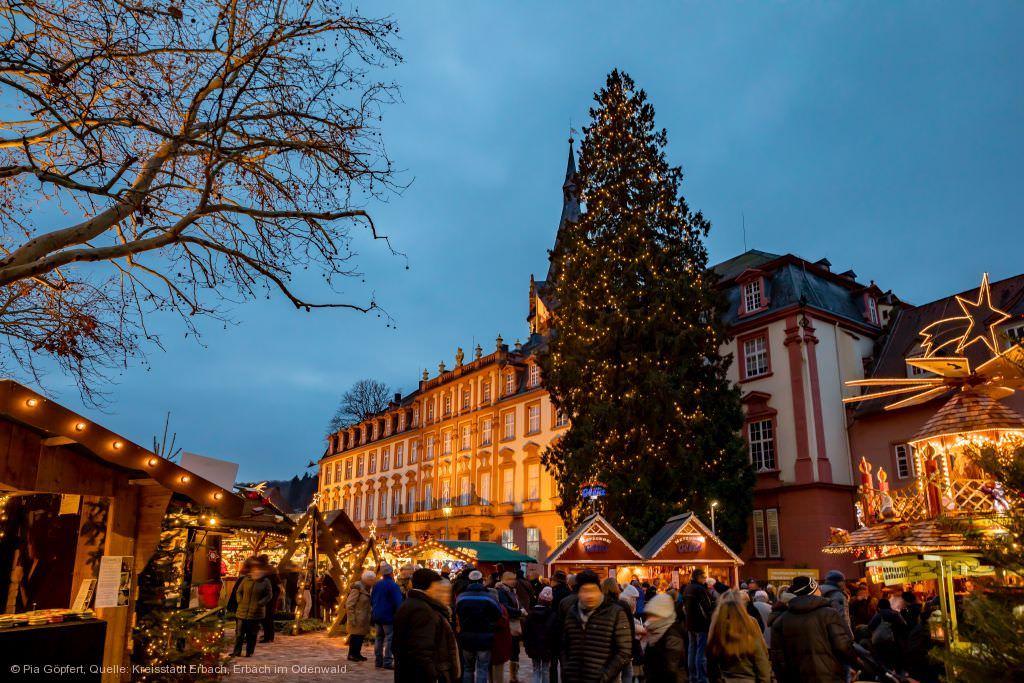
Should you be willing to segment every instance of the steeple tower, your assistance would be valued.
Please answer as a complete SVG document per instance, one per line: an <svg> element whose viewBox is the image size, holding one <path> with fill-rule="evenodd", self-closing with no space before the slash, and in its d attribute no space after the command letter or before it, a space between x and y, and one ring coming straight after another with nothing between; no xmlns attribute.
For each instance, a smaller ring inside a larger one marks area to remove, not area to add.
<svg viewBox="0 0 1024 683"><path fill-rule="evenodd" d="M576 223L580 217L580 203L577 184L577 171L574 150L574 139L570 136L568 140L569 145L566 171L563 186L563 205L554 244L557 245L562 234L564 227L567 223ZM552 266L550 264L546 280L550 284L556 275Z"/></svg>

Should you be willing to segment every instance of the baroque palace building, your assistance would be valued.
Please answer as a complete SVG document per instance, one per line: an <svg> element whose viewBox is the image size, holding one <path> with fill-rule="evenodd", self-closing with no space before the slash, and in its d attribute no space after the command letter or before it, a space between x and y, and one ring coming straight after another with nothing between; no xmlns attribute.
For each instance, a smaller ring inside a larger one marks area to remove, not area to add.
<svg viewBox="0 0 1024 683"><path fill-rule="evenodd" d="M857 473L848 433L852 417L841 400L856 393L845 382L866 377L903 303L871 282L863 284L852 271L835 273L826 258L812 263L799 257L752 250L714 266L727 306L724 321L732 338L721 351L734 357L730 375L741 391L746 419L743 429L757 481L747 546L741 551L745 574L762 578L797 569L860 571L844 558L822 555L831 527L853 528ZM330 436L321 464L319 490L322 509L344 509L358 526L375 526L379 534L412 541L427 532L438 538L494 541L523 551L541 561L567 537L559 514L556 482L540 463L541 453L569 426L565 417L557 414L543 385L536 359L550 330L555 303L547 294L546 282L530 279L529 338L510 347L499 337L488 355L478 346L469 360L459 350L452 369L441 363L435 376L425 371L416 391L395 398L384 412ZM570 140L560 224L578 219L580 208L575 189L575 163ZM695 511L707 521L709 511Z"/></svg>

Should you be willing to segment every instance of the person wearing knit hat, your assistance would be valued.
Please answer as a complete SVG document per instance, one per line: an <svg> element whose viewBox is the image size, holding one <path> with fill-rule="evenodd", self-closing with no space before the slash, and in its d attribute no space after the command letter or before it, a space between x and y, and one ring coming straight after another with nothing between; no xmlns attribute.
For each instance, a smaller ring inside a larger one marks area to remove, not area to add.
<svg viewBox="0 0 1024 683"><path fill-rule="evenodd" d="M553 607L554 592L551 586L544 586L538 595L536 604L531 607L524 621L522 643L526 654L531 660L534 674L533 681L550 680L550 676L546 677L542 674L549 674L551 669L555 651L552 641L552 635L556 629L558 613Z"/></svg>
<svg viewBox="0 0 1024 683"><path fill-rule="evenodd" d="M544 586L541 590L538 596L538 603L544 603L549 605L552 603L554 594L552 588L549 586Z"/></svg>
<svg viewBox="0 0 1024 683"><path fill-rule="evenodd" d="M491 591L483 585L483 572L473 568L467 577L468 583L457 595L455 605L455 614L459 627L458 640L461 650L464 680L474 683L487 683L492 665L493 648L501 628L502 622L507 623L504 619L496 597L491 595Z"/></svg>
<svg viewBox="0 0 1024 683"><path fill-rule="evenodd" d="M793 596L772 622L770 640L771 659L777 680L783 683L802 681L820 681L824 683L845 683L847 679L847 665L856 665L857 659L850 630L828 599L817 594L819 584L811 577L803 575L794 578L788 589Z"/></svg>
<svg viewBox="0 0 1024 683"><path fill-rule="evenodd" d="M672 682L687 680L684 634L677 620L674 601L667 593L658 593L646 602L644 609L647 647L644 656L644 673L648 680Z"/></svg>
<svg viewBox="0 0 1024 683"><path fill-rule="evenodd" d="M819 586L821 596L826 598L844 621L849 627L851 625L846 588L845 577L843 573L837 570L832 570L827 573L824 581Z"/></svg>
<svg viewBox="0 0 1024 683"><path fill-rule="evenodd" d="M393 640L394 618L403 600L403 594L393 575L393 568L386 562L382 562L380 568L381 579L373 585L370 596L372 607L372 619L376 627L374 646L375 664L376 668L393 669Z"/></svg>

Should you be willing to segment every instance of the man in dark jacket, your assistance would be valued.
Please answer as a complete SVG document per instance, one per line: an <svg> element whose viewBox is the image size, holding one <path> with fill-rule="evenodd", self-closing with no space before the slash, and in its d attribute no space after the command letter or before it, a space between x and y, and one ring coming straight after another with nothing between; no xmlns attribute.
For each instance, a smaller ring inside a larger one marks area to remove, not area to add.
<svg viewBox="0 0 1024 683"><path fill-rule="evenodd" d="M450 585L435 571L422 568L415 571L411 578L411 588L407 597L395 615L393 645L395 660L395 683L456 683L460 677L460 665L456 639L450 624L450 611L447 605L450 600Z"/></svg>
<svg viewBox="0 0 1024 683"><path fill-rule="evenodd" d="M558 570L552 576L552 610L558 615L560 604L574 593L567 583L567 576L564 571ZM552 636L552 649L550 671L550 683L559 683L558 673L559 667L559 647L560 627L562 620L561 616L555 620Z"/></svg>
<svg viewBox="0 0 1024 683"><path fill-rule="evenodd" d="M846 664L856 665L852 636L847 626L828 600L816 594L818 583L806 576L796 576L788 591L795 596L788 602L787 609L773 621L771 636L771 655L772 665L779 683L800 683L806 681L821 683L846 683Z"/></svg>
<svg viewBox="0 0 1024 683"><path fill-rule="evenodd" d="M491 651L494 642L495 632L501 619L501 609L482 582L483 577L481 572L474 569L466 576L470 583L456 596L455 611L458 627L458 642L461 649L463 669L466 673L464 680L476 683L487 683L490 669Z"/></svg>
<svg viewBox="0 0 1024 683"><path fill-rule="evenodd" d="M691 683L708 683L705 651L713 606L711 596L706 585L704 571L696 568L691 575L691 580L684 589L683 601L686 620L685 627L687 634L687 660L688 678Z"/></svg>
<svg viewBox="0 0 1024 683"><path fill-rule="evenodd" d="M277 568L270 564L268 555L264 554L257 556L261 564L267 568L266 578L270 581L272 592L271 601L266 606L264 619L262 623L263 633L263 637L262 642L273 642L275 633L274 624L274 618L282 591L282 582Z"/></svg>
<svg viewBox="0 0 1024 683"><path fill-rule="evenodd" d="M403 600L402 592L393 576L393 568L386 562L380 566L381 580L375 583L371 591L372 621L376 625L375 646L374 651L376 668L393 669L393 628L395 615Z"/></svg>
<svg viewBox="0 0 1024 683"><path fill-rule="evenodd" d="M249 573L239 580L235 597L237 605L236 618L239 622L236 631L236 639L232 655L237 656L241 655L244 641L246 658L252 656L255 648L259 627L265 616L267 606L270 602L273 594L270 582L265 575L268 568L257 560L250 567Z"/></svg>
<svg viewBox="0 0 1024 683"><path fill-rule="evenodd" d="M843 573L837 570L831 570L826 574L825 581L820 584L819 588L821 596L827 599L840 616L848 628L852 629L846 591L845 577Z"/></svg>
<svg viewBox="0 0 1024 683"><path fill-rule="evenodd" d="M616 680L627 662L631 659L632 647L626 613L614 600L606 599L600 588L600 580L594 572L586 570L576 576L577 594L567 599L559 608L564 614L560 644L562 680L566 683L605 683Z"/></svg>

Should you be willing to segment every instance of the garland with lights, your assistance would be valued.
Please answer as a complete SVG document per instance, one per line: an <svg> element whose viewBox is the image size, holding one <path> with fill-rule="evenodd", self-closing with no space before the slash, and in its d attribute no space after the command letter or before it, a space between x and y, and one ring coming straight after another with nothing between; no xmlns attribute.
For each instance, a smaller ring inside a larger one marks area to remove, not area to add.
<svg viewBox="0 0 1024 683"><path fill-rule="evenodd" d="M189 548L187 530L189 526L195 526L203 514L187 505L173 501L164 518L158 547L138 578L138 597L136 603L136 622L133 631L132 663L139 667L133 674L133 680L172 683L217 680L216 668L223 660L225 622L221 610L184 609L179 606L182 593L185 589L183 566L193 548Z"/></svg>
<svg viewBox="0 0 1024 683"><path fill-rule="evenodd" d="M634 543L646 540L672 515L687 510L705 511L713 498L729 502L718 509L717 528L732 547L743 545L755 479L740 434L743 418L739 394L725 375L731 359L718 353L727 336L721 322L722 301L708 267L704 239L711 225L700 212L692 212L680 192L681 168L669 166L665 156L666 131L655 129L654 109L628 75L615 70L596 96L581 148L576 184L586 208L577 221L562 224L552 255L551 299L557 302L554 333L541 360L546 383L558 407L572 417L569 431L557 444L546 451L542 459L558 481L561 516L573 527L588 510L580 495L582 484L598 480L608 485L601 509L610 522Z"/></svg>

